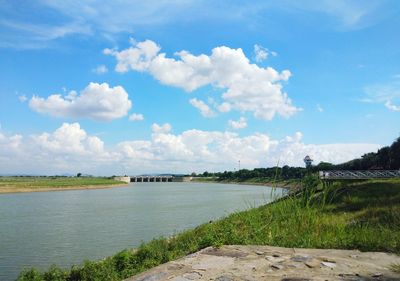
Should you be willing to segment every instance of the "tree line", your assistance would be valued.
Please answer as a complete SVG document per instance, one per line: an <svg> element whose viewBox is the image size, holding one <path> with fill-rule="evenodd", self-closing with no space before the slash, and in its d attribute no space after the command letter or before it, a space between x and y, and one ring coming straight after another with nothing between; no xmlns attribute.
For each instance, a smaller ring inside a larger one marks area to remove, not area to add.
<svg viewBox="0 0 400 281"><path fill-rule="evenodd" d="M372 152L365 154L360 158L355 159L338 165L335 165L335 169L346 170L370 170L385 169L396 170L400 169L400 137L389 146L383 147L376 152Z"/></svg>
<svg viewBox="0 0 400 281"><path fill-rule="evenodd" d="M284 179L282 180L302 178L307 171L305 168L299 167L290 167L286 165L282 167L256 168L252 170L243 169L236 171L228 171L213 173L207 172L207 171L202 174L196 175L202 177L213 177L217 178L222 181L224 180L229 181L244 181L252 179Z"/></svg>
<svg viewBox="0 0 400 281"><path fill-rule="evenodd" d="M202 177L213 177L223 181L247 181L253 179L280 180L299 179L303 178L306 173L327 170L368 170L387 169L396 170L400 169L400 136L389 146L382 147L376 152L367 153L359 158L337 165L326 162L322 162L307 169L303 167L293 167L287 166L280 167L258 168L252 169L254 170L243 169L236 171L227 171L214 173L206 172L196 175Z"/></svg>

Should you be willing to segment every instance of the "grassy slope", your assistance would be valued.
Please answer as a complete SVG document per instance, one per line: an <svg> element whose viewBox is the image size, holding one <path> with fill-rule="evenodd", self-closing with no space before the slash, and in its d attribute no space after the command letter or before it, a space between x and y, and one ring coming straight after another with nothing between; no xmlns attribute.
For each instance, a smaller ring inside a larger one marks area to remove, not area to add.
<svg viewBox="0 0 400 281"><path fill-rule="evenodd" d="M266 185L274 187L278 187L295 188L299 187L301 184L301 180L299 179L281 180L277 180L270 178L255 178L239 181L241 180L229 180L231 181L223 180L219 180L218 177L196 177L192 179L192 181L197 182L205 182L226 183L238 184L259 185Z"/></svg>
<svg viewBox="0 0 400 281"><path fill-rule="evenodd" d="M47 273L40 273L35 270L25 271L18 280L120 280L127 277L168 261L173 260L211 245L217 246L224 244L246 244L269 245L289 247L359 249L363 251L384 251L400 254L400 180L389 181L373 181L358 183L343 187L337 186L331 187L329 192L317 195L313 193L309 196L295 197L280 201L274 204L268 205L242 212L236 213L218 221L202 225L192 230L183 232L174 237L168 239L160 238L140 246L137 251L126 250L99 262L86 262L81 266L73 267L71 271L65 272L55 267L51 268Z"/></svg>

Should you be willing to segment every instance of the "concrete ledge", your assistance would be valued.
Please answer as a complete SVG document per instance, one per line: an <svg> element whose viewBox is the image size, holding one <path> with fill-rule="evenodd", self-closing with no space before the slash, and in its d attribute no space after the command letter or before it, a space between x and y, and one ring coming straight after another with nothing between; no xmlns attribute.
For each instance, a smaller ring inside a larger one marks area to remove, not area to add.
<svg viewBox="0 0 400 281"><path fill-rule="evenodd" d="M113 180L120 181L124 182L129 183L131 182L131 178L129 177L122 176L118 176L113 178L115 179Z"/></svg>
<svg viewBox="0 0 400 281"><path fill-rule="evenodd" d="M316 280L314 281L325 280L369 281L376 280L400 280L400 274L390 271L390 265L395 263L400 264L400 257L392 254L377 252L361 252L354 250L308 249L301 249L261 246L224 246L220 248L207 248L178 260L161 265L139 275L126 279L130 281L157 281L166 280L179 281L202 280L230 281L243 280L251 281L256 280L303 281Z"/></svg>

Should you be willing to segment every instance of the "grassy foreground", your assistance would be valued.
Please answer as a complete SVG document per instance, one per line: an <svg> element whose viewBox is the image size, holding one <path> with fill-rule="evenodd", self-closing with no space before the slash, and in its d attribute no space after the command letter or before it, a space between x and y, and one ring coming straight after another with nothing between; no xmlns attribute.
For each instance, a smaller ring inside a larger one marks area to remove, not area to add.
<svg viewBox="0 0 400 281"><path fill-rule="evenodd" d="M26 176L22 177L0 177L0 193L27 192L54 190L77 189L106 187L110 186L123 184L122 182L116 181L112 178L100 177L33 177Z"/></svg>
<svg viewBox="0 0 400 281"><path fill-rule="evenodd" d="M121 280L155 266L197 251L208 246L217 246L225 244L252 244L291 247L357 249L364 251L382 251L400 254L400 180L384 180L355 183L344 185L337 184L324 189L324 192L317 192L317 179L307 178L304 183L307 188L307 192L275 203L233 214L223 219L214 222L201 225L194 229L180 233L171 238L159 238L143 244L136 250L125 250L113 256L100 261L87 261L82 265L72 267L68 272L53 266L46 273L41 273L34 269L23 271L17 280L47 280L66 280L70 281L81 280Z"/></svg>

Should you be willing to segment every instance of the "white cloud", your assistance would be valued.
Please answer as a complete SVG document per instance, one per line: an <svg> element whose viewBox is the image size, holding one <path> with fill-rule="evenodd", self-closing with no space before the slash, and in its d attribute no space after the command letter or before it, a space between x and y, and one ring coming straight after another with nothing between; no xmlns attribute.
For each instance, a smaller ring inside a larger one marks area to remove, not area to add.
<svg viewBox="0 0 400 281"><path fill-rule="evenodd" d="M391 101L387 101L385 104L385 107L392 111L400 112L400 106L392 104Z"/></svg>
<svg viewBox="0 0 400 281"><path fill-rule="evenodd" d="M363 143L319 144L305 144L302 140L302 133L296 133L292 136L288 136L280 140L276 140L265 134L257 133L246 136L240 136L236 133L230 132L206 131L191 129L178 134L171 134L171 125L167 123L162 125L153 124L151 137L146 140L127 140L112 146L106 146L100 138L89 134L77 123L64 123L61 127L52 132L48 132L30 136L0 134L0 170L4 173L32 173L47 174L74 173L81 172L106 175L119 174L134 174L158 172L171 172L178 173L192 172L234 170L239 159L243 168L266 167L275 166L278 162L282 165L303 166L303 159L305 155L310 155L316 163L323 161L339 163L359 157L365 153L377 150L381 146L374 144Z"/></svg>
<svg viewBox="0 0 400 281"><path fill-rule="evenodd" d="M225 113L225 112L229 112L231 109L231 104L227 102L223 102L223 103L217 106L218 111Z"/></svg>
<svg viewBox="0 0 400 281"><path fill-rule="evenodd" d="M104 143L98 138L94 136L88 136L86 132L82 129L80 127L79 123L63 123L63 125L52 133L45 133L35 136L31 136L35 144L41 151L50 152L54 154L84 155L88 154L92 154L96 155L104 152Z"/></svg>
<svg viewBox="0 0 400 281"><path fill-rule="evenodd" d="M373 102L380 102L380 103L395 99L396 98L400 98L400 83L396 81L394 81L389 83L383 84L378 84L372 85L365 87L366 98L371 100Z"/></svg>
<svg viewBox="0 0 400 281"><path fill-rule="evenodd" d="M384 105L388 109L392 111L400 111L400 106L394 105L400 101L400 81L394 80L384 84L378 84L372 85L365 87L364 91L366 95L361 100L362 102L373 103L380 103Z"/></svg>
<svg viewBox="0 0 400 281"><path fill-rule="evenodd" d="M258 62L264 61L268 56L268 50L265 48L261 46L256 44L257 45L254 45L255 60Z"/></svg>
<svg viewBox="0 0 400 281"><path fill-rule="evenodd" d="M194 1L189 0L156 1L150 0L146 1L132 0L123 0L110 3L99 0L74 2L57 0L51 1L41 1L42 5L77 21L81 20L100 31L104 33L131 32L137 26L160 24L168 22L175 21L188 17L184 12L189 13L188 9L192 8L196 6Z"/></svg>
<svg viewBox="0 0 400 281"><path fill-rule="evenodd" d="M316 108L318 112L323 112L324 110L320 104L318 104L317 103Z"/></svg>
<svg viewBox="0 0 400 281"><path fill-rule="evenodd" d="M168 123L166 123L162 125L158 125L157 123L153 123L152 125L152 129L153 133L158 134L165 134L170 132L172 128L172 126Z"/></svg>
<svg viewBox="0 0 400 281"><path fill-rule="evenodd" d="M257 119L271 120L276 114L286 118L290 117L301 109L295 107L285 92L283 92L281 82L287 81L291 75L290 70L277 71L270 67L263 68L251 63L241 49L233 49L223 46L214 48L210 55L201 54L197 56L185 51L181 51L175 54L178 59L167 57L165 53L160 53L160 47L153 41L148 40L136 43L129 48L121 51L105 49L104 53L115 57L117 61L116 71L123 72L131 70L149 73L162 84L178 87L190 92L207 85L226 90L222 95L223 104L218 109L222 112L229 109L244 112L252 112Z"/></svg>
<svg viewBox="0 0 400 281"><path fill-rule="evenodd" d="M241 118L237 121L231 120L230 119L228 123L230 127L230 128L235 129L242 129L247 127L247 123L246 118L242 117L239 117Z"/></svg>
<svg viewBox="0 0 400 281"><path fill-rule="evenodd" d="M205 117L209 118L215 116L215 113L207 104L202 101L195 98L194 98L190 100L190 104L199 110L202 116Z"/></svg>
<svg viewBox="0 0 400 281"><path fill-rule="evenodd" d="M104 74L108 72L108 68L104 65L100 65L95 68L91 71L97 74Z"/></svg>
<svg viewBox="0 0 400 281"><path fill-rule="evenodd" d="M327 0L316 1L312 0L298 1L288 1L286 0L279 3L280 8L286 7L287 9L321 13L329 16L337 20L338 24L334 25L340 27L340 29L348 30L359 29L367 27L377 23L382 18L370 16L373 14L378 15L378 7L382 5L382 1L376 0L369 1L347 0L337 0L333 1ZM309 12L306 16L310 16Z"/></svg>
<svg viewBox="0 0 400 281"><path fill-rule="evenodd" d="M144 119L144 118L143 114L140 114L134 113L130 115L128 119L130 120L128 121L143 121Z"/></svg>
<svg viewBox="0 0 400 281"><path fill-rule="evenodd" d="M89 25L78 20L59 25L51 25L46 23L40 24L36 24L25 21L19 21L15 20L16 17L14 18L5 19L0 22L0 27L2 26L6 31L0 35L0 47L23 49L39 49L49 47L48 42L62 38L71 35L89 35L93 33ZM19 8L15 10L21 11Z"/></svg>
<svg viewBox="0 0 400 281"><path fill-rule="evenodd" d="M24 9L21 9L19 1L9 1L4 5L0 5L0 11L3 17L0 25L4 28L0 34L0 46L18 48L46 48L52 41L72 35L89 36L101 36L112 41L117 33L125 33L134 31L143 26L157 26L180 22L209 22L214 20L226 22L236 23L246 26L257 24L264 18L277 12L282 12L291 16L310 17L317 13L328 15L327 23L335 28L338 24L343 29L361 28L372 25L388 17L394 6L379 0L362 1L354 0L325 0L317 1L313 0L295 1L284 0L280 1L240 1L236 3L229 1L211 1L177 0L167 1L151 0L143 1L135 0L105 1L97 0L85 1L39 0L32 3L25 3ZM54 20L54 18L62 19L62 24Z"/></svg>
<svg viewBox="0 0 400 281"><path fill-rule="evenodd" d="M78 123L65 123L53 132L49 133L46 132L41 134L24 137L17 135L8 137L0 134L0 164L0 168L3 173L28 174L55 174L85 172L94 173L101 173L99 167L104 168L103 173L107 173L105 168L109 165L114 165L115 160L118 155L111 151L106 151L103 141L95 136L88 135L86 131L82 129ZM2 161L8 161L7 165Z"/></svg>
<svg viewBox="0 0 400 281"><path fill-rule="evenodd" d="M364 143L346 143L324 144L304 144L302 141L303 133L297 132L292 136L288 136L284 139L280 140L274 152L275 162L283 164L303 166L304 164L301 156L310 155L314 162L314 163L318 163L322 161L337 164L359 157L368 152L375 152L381 145Z"/></svg>
<svg viewBox="0 0 400 281"><path fill-rule="evenodd" d="M74 35L81 35L92 36L99 35L112 40L113 34L121 32L131 32L138 26L157 24L161 24L166 22L175 21L182 18L175 15L187 13L187 7L193 6L191 1L182 0L164 1L137 1L139 0L127 1L123 0L111 3L107 3L99 0L89 1L82 1L40 0L30 4L25 3L24 9L21 9L20 4L12 1L4 5L0 5L0 11L4 17L0 22L0 27L4 27L0 35L0 47L25 48L32 49L49 47L55 40ZM62 19L62 24L53 22L55 18Z"/></svg>
<svg viewBox="0 0 400 281"><path fill-rule="evenodd" d="M156 56L160 50L160 47L154 42L150 40L144 40L146 41L136 43L133 39L131 42L135 46L119 52L117 50L109 49L104 49L103 53L107 55L111 55L116 57L118 63L116 67L116 71L121 72L126 72L129 70L144 71L148 69L152 61Z"/></svg>
<svg viewBox="0 0 400 281"><path fill-rule="evenodd" d="M106 83L99 84L91 82L85 89L81 91L80 95L74 91L69 92L66 96L55 94L45 98L34 96L30 100L29 105L31 109L39 113L45 114L56 117L79 118L87 118L96 120L107 121L126 116L132 105L127 93L122 86L111 87Z"/></svg>
<svg viewBox="0 0 400 281"><path fill-rule="evenodd" d="M23 138L21 135L17 134L9 136L6 135L0 132L0 159L5 156L12 156L19 153L21 148L21 144L23 140Z"/></svg>
<svg viewBox="0 0 400 281"><path fill-rule="evenodd" d="M25 96L27 95L19 95L18 98L21 103L23 103L27 101L29 99Z"/></svg>
<svg viewBox="0 0 400 281"><path fill-rule="evenodd" d="M269 55L276 56L277 56L277 53L273 51L269 51L268 49L263 47L263 46L256 44L254 46L254 57L256 62L261 62L267 59Z"/></svg>

